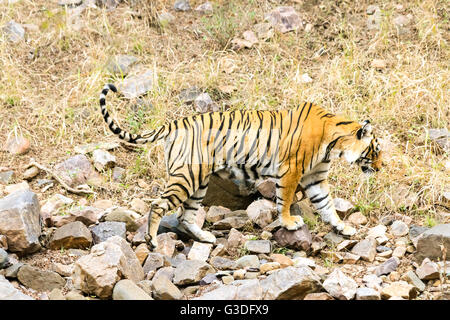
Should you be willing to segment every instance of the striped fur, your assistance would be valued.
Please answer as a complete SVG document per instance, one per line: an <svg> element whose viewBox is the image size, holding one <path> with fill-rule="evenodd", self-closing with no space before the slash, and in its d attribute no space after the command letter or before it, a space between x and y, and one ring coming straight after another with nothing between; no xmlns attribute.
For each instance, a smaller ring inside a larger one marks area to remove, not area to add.
<svg viewBox="0 0 450 320"><path fill-rule="evenodd" d="M238 111L205 113L175 120L143 136L129 133L119 128L110 117L105 105L106 94L110 90L117 92L113 85L107 84L100 95L100 105L103 116L110 129L122 139L131 143L146 143L161 139L165 140L165 157L168 176L167 186L161 197L153 202L149 222L149 239L152 245L156 246L156 234L160 220L167 211L182 206L180 219L183 225L198 241L215 242L214 236L195 225L195 215L206 193L210 176L214 173L224 174L236 181L251 185L260 179L271 177L276 180L276 202L282 225L290 230L296 230L304 224L301 216L290 216L290 206L297 187L301 186L324 221L329 223L344 235L351 235L356 232L352 227L346 226L336 213L327 182L328 173L332 159L343 158L350 163L357 163L366 173L380 170L381 161L379 144L373 134L368 120L361 124L335 115L311 103L305 103L291 110L273 111Z"/></svg>

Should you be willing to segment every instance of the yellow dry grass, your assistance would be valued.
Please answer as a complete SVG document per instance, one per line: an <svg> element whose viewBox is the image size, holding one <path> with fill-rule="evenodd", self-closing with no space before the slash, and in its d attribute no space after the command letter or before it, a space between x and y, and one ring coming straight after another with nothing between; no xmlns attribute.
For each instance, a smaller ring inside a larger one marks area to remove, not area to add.
<svg viewBox="0 0 450 320"><path fill-rule="evenodd" d="M163 123L195 112L192 107L183 104L176 98L181 90L195 85L206 90L223 109L277 109L290 108L306 100L319 104L333 112L359 120L370 119L383 143L386 156L384 170L368 179L359 170L338 162L329 176L334 195L351 200L366 214L375 218L391 212L410 214L419 224L448 219L449 205L442 196L449 188L450 165L448 155L426 137L427 128L449 128L449 8L446 0L402 1L377 1L383 12L380 31L369 31L366 26L368 1L212 1L215 10L213 16L203 16L194 11L176 12L172 10L173 1L147 1L135 8L123 3L116 10L88 9L81 14L81 30L58 1L22 0L15 4L0 3L0 26L12 20L26 25L26 42L10 44L2 33L0 40L0 141L5 141L9 134L22 134L31 140L32 150L22 157L0 152L0 165L15 168L18 174L31 157L44 164L50 165L63 160L73 153L74 146L104 140L112 137L99 112L98 101L99 91L106 82L113 81L103 67L113 54L128 54L138 56L142 64L157 72L157 84L145 100L153 105L144 114L133 112L133 103L110 95L107 100L110 111L124 128L141 130L154 128ZM143 192L135 186L138 179L144 179L150 184L154 179L161 185L165 175L161 145L149 145L139 152L130 152L123 148L114 152L118 159L118 165L127 169L127 176L123 184L110 190L100 190L99 197L113 198L120 204ZM264 14L279 5L292 5L306 23L312 24L312 30L277 34L270 40L237 52L230 50L230 41L264 20ZM175 23L160 27L155 25L154 14L164 9L175 15ZM414 16L405 34L399 34L392 20L400 14ZM385 60L386 67L378 70L370 65L375 58ZM314 81L303 84L301 76L306 72ZM220 91L222 86L235 86L231 94ZM204 1L191 0L193 8Z"/></svg>

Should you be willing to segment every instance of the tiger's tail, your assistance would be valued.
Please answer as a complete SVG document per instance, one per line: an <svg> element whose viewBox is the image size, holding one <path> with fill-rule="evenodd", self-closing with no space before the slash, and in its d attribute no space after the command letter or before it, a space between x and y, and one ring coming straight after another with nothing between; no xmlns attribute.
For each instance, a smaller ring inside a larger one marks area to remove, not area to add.
<svg viewBox="0 0 450 320"><path fill-rule="evenodd" d="M112 84L106 84L103 88L101 92L99 100L102 114L105 121L107 123L110 130L121 139L134 144L142 144L155 141L164 138L168 134L167 130L167 126L161 126L161 127L143 135L137 134L132 134L120 128L113 120L106 108L106 96L109 91L117 92L117 88Z"/></svg>

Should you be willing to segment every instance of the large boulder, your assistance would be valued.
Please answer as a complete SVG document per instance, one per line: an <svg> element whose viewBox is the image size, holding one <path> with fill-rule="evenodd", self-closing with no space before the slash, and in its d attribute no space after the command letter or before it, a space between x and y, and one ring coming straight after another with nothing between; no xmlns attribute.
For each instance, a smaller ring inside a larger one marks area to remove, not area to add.
<svg viewBox="0 0 450 320"><path fill-rule="evenodd" d="M110 298L113 292L113 289L116 283L123 278L132 280L136 283L144 278L144 271L138 259L128 243L122 238L118 236L113 236L104 241L92 247L90 254L82 257L75 262L74 269L72 276L75 288L80 290L87 294L93 294L100 298L105 299Z"/></svg>
<svg viewBox="0 0 450 320"><path fill-rule="evenodd" d="M443 259L443 251L440 246L443 245L447 252L446 260L450 260L450 254L447 253L450 252L450 224L440 224L428 230L421 234L418 240L417 245L417 249L415 255L416 260L420 263L426 258L432 260Z"/></svg>
<svg viewBox="0 0 450 320"><path fill-rule="evenodd" d="M41 234L40 213L40 207L36 194L28 190L24 190L15 192L0 200L0 234L5 235L7 239L8 246L8 250L12 252L16 252L21 255L32 253L38 251L41 247L38 239Z"/></svg>

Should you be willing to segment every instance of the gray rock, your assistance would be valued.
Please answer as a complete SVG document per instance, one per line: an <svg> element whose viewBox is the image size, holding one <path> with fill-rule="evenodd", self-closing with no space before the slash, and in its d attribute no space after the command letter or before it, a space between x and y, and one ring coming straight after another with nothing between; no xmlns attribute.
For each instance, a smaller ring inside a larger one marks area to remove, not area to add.
<svg viewBox="0 0 450 320"><path fill-rule="evenodd" d="M179 253L175 255L176 256L170 259L169 257L169 260L171 264L173 267L177 267L187 259L185 254L181 253Z"/></svg>
<svg viewBox="0 0 450 320"><path fill-rule="evenodd" d="M367 20L367 29L370 30L379 30L381 25L382 17L381 11L379 7L375 5L372 5L367 8L367 14L370 15Z"/></svg>
<svg viewBox="0 0 450 320"><path fill-rule="evenodd" d="M215 269L220 270L235 270L236 268L236 262L230 259L218 256L215 257L211 258L210 263Z"/></svg>
<svg viewBox="0 0 450 320"><path fill-rule="evenodd" d="M9 257L8 259L8 254L5 250L0 248L0 269L4 269L10 266Z"/></svg>
<svg viewBox="0 0 450 320"><path fill-rule="evenodd" d="M422 280L429 280L438 279L439 277L439 268L437 264L429 259L430 258L425 258L419 268L416 269L416 273L418 277Z"/></svg>
<svg viewBox="0 0 450 320"><path fill-rule="evenodd" d="M115 209L114 209L109 213L104 216L104 220L107 221L124 222L126 226L126 230L131 232L135 232L139 228L139 224L137 223L137 219L139 219L140 215L133 211L125 208L120 207Z"/></svg>
<svg viewBox="0 0 450 320"><path fill-rule="evenodd" d="M126 224L123 222L110 221L108 222L101 222L97 225L90 228L92 234L94 245L102 242L113 236L118 236L124 239L126 238Z"/></svg>
<svg viewBox="0 0 450 320"><path fill-rule="evenodd" d="M208 1L202 4L197 7L196 7L195 11L199 12L203 14L212 14L213 12L213 8L212 4Z"/></svg>
<svg viewBox="0 0 450 320"><path fill-rule="evenodd" d="M271 252L272 246L270 241L268 240L250 240L245 243L244 248L248 250L249 252L258 254L261 253L267 254Z"/></svg>
<svg viewBox="0 0 450 320"><path fill-rule="evenodd" d="M447 128L443 128L441 129L430 129L428 130L428 134L431 140L435 141L436 143L446 151L450 150L450 133Z"/></svg>
<svg viewBox="0 0 450 320"><path fill-rule="evenodd" d="M95 170L86 156L81 154L79 155L75 155L64 161L55 165L54 170L55 173L60 176L60 178L70 186L74 187L88 183L96 183L100 178L99 174Z"/></svg>
<svg viewBox="0 0 450 320"><path fill-rule="evenodd" d="M5 274L3 275L7 278L17 278L17 274L19 270L24 264L19 262L17 263L15 263L5 269Z"/></svg>
<svg viewBox="0 0 450 320"><path fill-rule="evenodd" d="M93 207L89 206L85 207L79 206L81 207L76 207L70 210L68 215L58 216L52 216L52 225L56 227L60 227L66 224L73 222L78 221L82 222L85 226L89 226L97 223L103 214L103 210Z"/></svg>
<svg viewBox="0 0 450 320"><path fill-rule="evenodd" d="M237 210L237 211L230 212L232 213L226 215L225 218L213 224L212 228L218 230L225 230L234 228L236 229L240 229L244 227L247 223L248 222L248 218L247 214L245 210Z"/></svg>
<svg viewBox="0 0 450 320"><path fill-rule="evenodd" d="M400 262L400 260L396 257L391 257L382 264L376 268L375 272L377 276L386 275L387 275L396 270Z"/></svg>
<svg viewBox="0 0 450 320"><path fill-rule="evenodd" d="M154 281L160 277L166 277L170 281L172 282L174 277L175 269L174 267L170 266L166 267L163 267L157 270L153 277L152 281Z"/></svg>
<svg viewBox="0 0 450 320"><path fill-rule="evenodd" d="M34 300L33 298L24 294L13 286L12 284L1 275L0 276L0 301L3 300Z"/></svg>
<svg viewBox="0 0 450 320"><path fill-rule="evenodd" d="M117 282L114 287L112 296L113 300L153 300L147 293L132 281L127 279L125 279Z"/></svg>
<svg viewBox="0 0 450 320"><path fill-rule="evenodd" d="M375 258L376 252L377 243L375 239L371 238L370 238L363 240L354 246L351 252L354 254L359 255L362 259L366 261L373 262Z"/></svg>
<svg viewBox="0 0 450 320"><path fill-rule="evenodd" d="M410 270L404 275L403 275L402 279L413 285L415 287L421 292L425 290L426 286L419 278L414 271Z"/></svg>
<svg viewBox="0 0 450 320"><path fill-rule="evenodd" d="M25 29L19 24L12 20L5 24L4 28L3 26L3 31L6 35L8 40L13 43L17 43L24 40L25 34Z"/></svg>
<svg viewBox="0 0 450 320"><path fill-rule="evenodd" d="M408 225L404 222L402 221L396 220L392 223L391 230L391 234L396 237L400 237L408 234L409 230L409 229Z"/></svg>
<svg viewBox="0 0 450 320"><path fill-rule="evenodd" d="M40 171L37 167L33 166L23 172L22 177L24 180L28 180L29 181L33 179L35 177L40 173Z"/></svg>
<svg viewBox="0 0 450 320"><path fill-rule="evenodd" d="M219 281L219 280L215 274L211 273L207 274L200 280L199 285L202 286L208 285L214 282L215 281Z"/></svg>
<svg viewBox="0 0 450 320"><path fill-rule="evenodd" d="M383 287L381 294L382 299L388 299L394 297L400 297L404 299L412 299L416 297L417 293L417 289L413 286L404 281L396 281L398 282L393 282Z"/></svg>
<svg viewBox="0 0 450 320"><path fill-rule="evenodd" d="M265 20L269 22L273 27L276 30L282 33L284 33L295 30L299 29L302 25L302 21L301 21L299 16L293 7L285 6L281 6L283 7L278 7L271 11L269 14L265 15Z"/></svg>
<svg viewBox="0 0 450 320"><path fill-rule="evenodd" d="M80 293L76 290L72 290L66 294L65 299L70 301L71 300L86 300L86 298Z"/></svg>
<svg viewBox="0 0 450 320"><path fill-rule="evenodd" d="M17 276L18 280L25 286L32 289L39 291L50 291L56 288L62 289L65 286L66 282L60 275L53 271L41 270L28 265L23 265L19 270Z"/></svg>
<svg viewBox="0 0 450 320"><path fill-rule="evenodd" d="M274 233L273 238L280 246L294 249L295 250L302 250L307 251L310 249L312 242L312 237L310 232L306 224L297 230L293 231L288 230L284 228L281 228Z"/></svg>
<svg viewBox="0 0 450 320"><path fill-rule="evenodd" d="M74 202L71 198L64 196L60 194L55 194L47 200L41 208L41 212L40 214L44 222L45 226L51 227L56 222L58 222L60 227L64 224L60 220L70 220L64 216L56 216L56 214L60 208L71 204ZM68 222L72 222L75 220L71 220Z"/></svg>
<svg viewBox="0 0 450 320"><path fill-rule="evenodd" d="M187 260L182 263L176 268L175 267L173 282L176 285L190 285L199 283L204 276L209 273L215 273L214 268L207 263L203 261L193 260Z"/></svg>
<svg viewBox="0 0 450 320"><path fill-rule="evenodd" d="M151 90L153 86L154 74L151 69L144 69L135 73L137 74L127 76L125 79L117 84L117 87L119 91L126 99L130 99L137 98L147 93Z"/></svg>
<svg viewBox="0 0 450 320"><path fill-rule="evenodd" d="M269 200L275 200L276 194L276 183L275 179L271 178L269 178L257 183L256 187L259 193L265 198ZM268 23L267 26L268 24L270 28L270 26Z"/></svg>
<svg viewBox="0 0 450 320"><path fill-rule="evenodd" d="M107 151L100 149L95 149L92 154L94 163L94 167L99 171L101 171L107 168L113 168L116 162L116 157Z"/></svg>
<svg viewBox="0 0 450 320"><path fill-rule="evenodd" d="M262 229L271 223L277 211L275 203L269 200L265 199L261 199L254 202L249 206L246 211L249 218Z"/></svg>
<svg viewBox="0 0 450 320"><path fill-rule="evenodd" d="M22 254L28 254L38 251L41 247L39 240L41 233L39 201L35 193L27 190L15 192L1 199L0 200L0 234L6 236L8 244L8 251L15 252Z"/></svg>
<svg viewBox="0 0 450 320"><path fill-rule="evenodd" d="M82 249L89 248L93 242L91 233L87 227L80 221L76 221L65 225L57 229L54 233L49 243L49 247L54 250L58 250L62 248L68 249L69 248Z"/></svg>
<svg viewBox="0 0 450 320"><path fill-rule="evenodd" d="M260 264L260 262L258 256L254 255L246 255L236 260L236 268L259 268Z"/></svg>
<svg viewBox="0 0 450 320"><path fill-rule="evenodd" d="M342 242L345 240L341 235L337 234L334 232L329 232L324 236L324 240L333 246L337 246Z"/></svg>
<svg viewBox="0 0 450 320"><path fill-rule="evenodd" d="M416 250L415 255L416 260L420 263L427 257L432 260L442 259L443 253L441 249L442 244L447 252L450 252L450 224L440 224L424 232L420 237L417 242ZM446 260L450 260L450 254L447 254Z"/></svg>
<svg viewBox="0 0 450 320"><path fill-rule="evenodd" d="M328 293L334 297L340 300L349 300L353 299L356 293L358 286L356 282L352 279L348 277L340 270L337 267L327 278L323 283L323 286Z"/></svg>
<svg viewBox="0 0 450 320"><path fill-rule="evenodd" d="M320 291L322 287L320 283L320 277L315 274L309 267L291 267L293 266L275 271L266 278L260 281L261 289L262 287L262 296L264 300L300 300L304 298L306 294Z"/></svg>
<svg viewBox="0 0 450 320"><path fill-rule="evenodd" d="M354 205L347 200L340 198L333 198L334 205L337 212L343 215L344 215L350 212L354 207Z"/></svg>
<svg viewBox="0 0 450 320"><path fill-rule="evenodd" d="M112 174L113 181L118 182L119 182L123 179L122 178L126 171L125 169L117 166L116 165L113 169Z"/></svg>
<svg viewBox="0 0 450 320"><path fill-rule="evenodd" d="M158 278L152 280L152 290L154 299L159 300L180 300L182 299L183 295L179 289L166 277L158 277Z"/></svg>
<svg viewBox="0 0 450 320"><path fill-rule="evenodd" d="M211 206L207 212L206 217L206 221L208 221L210 223L214 223L221 220L225 217L225 215L230 213L231 211L230 209L220 206Z"/></svg>
<svg viewBox="0 0 450 320"><path fill-rule="evenodd" d="M128 55L115 55L108 60L106 67L107 71L113 74L118 75L126 76L130 71L132 66L138 62L139 60L137 57Z"/></svg>
<svg viewBox="0 0 450 320"><path fill-rule="evenodd" d="M190 260L197 260L206 261L209 257L212 248L212 244L207 243L203 243L194 241L194 242L190 250L187 258Z"/></svg>
<svg viewBox="0 0 450 320"><path fill-rule="evenodd" d="M65 300L65 298L63 294L61 289L57 288L54 288L49 294L49 300Z"/></svg>
<svg viewBox="0 0 450 320"><path fill-rule="evenodd" d="M234 300L236 296L238 288L237 286L231 285L223 285L218 288L208 292L200 296L193 299L191 300Z"/></svg>
<svg viewBox="0 0 450 320"><path fill-rule="evenodd" d="M14 171L12 170L8 170L6 171L1 171L0 174L0 183L7 184L11 182L12 180L13 174L14 176Z"/></svg>
<svg viewBox="0 0 450 320"><path fill-rule="evenodd" d="M187 11L191 10L191 8L190 4L188 0L176 0L174 4L174 9L177 11Z"/></svg>
<svg viewBox="0 0 450 320"><path fill-rule="evenodd" d="M380 300L381 298L380 293L377 291L371 288L369 288L361 287L356 290L356 300Z"/></svg>
<svg viewBox="0 0 450 320"><path fill-rule="evenodd" d="M181 90L180 94L178 96L179 99L183 102L187 104L189 104L193 103L198 96L204 92L200 89L194 86L194 87L189 88Z"/></svg>
<svg viewBox="0 0 450 320"><path fill-rule="evenodd" d="M158 20L161 26L165 27L168 24L174 22L175 18L170 12L165 11L158 14Z"/></svg>
<svg viewBox="0 0 450 320"><path fill-rule="evenodd" d="M156 253L153 252L149 253L143 267L144 273L147 274L152 271L155 271L165 265L165 260L163 255L159 253Z"/></svg>
<svg viewBox="0 0 450 320"><path fill-rule="evenodd" d="M111 297L113 293L113 289L116 283L123 278L132 280L136 283L144 278L144 272L140 263L130 246L122 237L114 236L92 247L91 253L78 259L75 263L72 277L75 288L87 294L94 294L100 298L105 299Z"/></svg>
<svg viewBox="0 0 450 320"><path fill-rule="evenodd" d="M202 113L210 112L219 111L219 107L211 98L208 93L202 93L195 98L194 102L194 106L197 112Z"/></svg>

